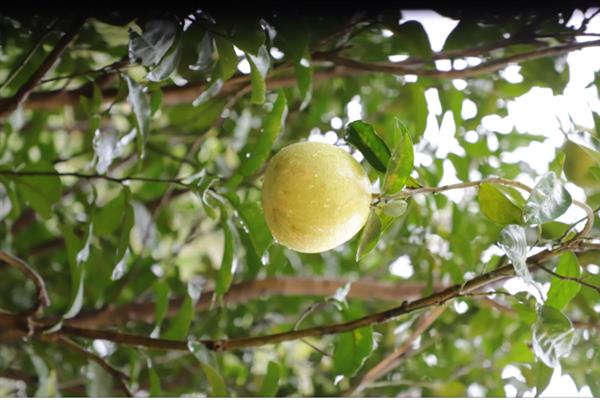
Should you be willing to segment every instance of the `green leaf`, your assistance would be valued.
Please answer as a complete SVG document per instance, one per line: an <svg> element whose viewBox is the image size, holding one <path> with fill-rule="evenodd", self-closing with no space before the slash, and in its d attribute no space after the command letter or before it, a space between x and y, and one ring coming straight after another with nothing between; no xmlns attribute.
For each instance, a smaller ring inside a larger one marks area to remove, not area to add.
<svg viewBox="0 0 600 400"><path fill-rule="evenodd" d="M160 337L164 339L175 340L186 340L194 315L194 303L189 294L186 294L184 301L180 308L171 321L167 330Z"/></svg>
<svg viewBox="0 0 600 400"><path fill-rule="evenodd" d="M160 379L158 374L154 368L148 368L149 380L149 391L150 397L160 397L162 393L162 391L160 383Z"/></svg>
<svg viewBox="0 0 600 400"><path fill-rule="evenodd" d="M564 166L565 159L566 155L563 151L558 151L556 156L554 160L551 162L549 166L549 170L555 173L557 177L560 177L562 173Z"/></svg>
<svg viewBox="0 0 600 400"><path fill-rule="evenodd" d="M229 220L221 222L224 234L224 246L223 255L216 283L215 291L218 296L223 296L228 290L233 280L233 276L237 267L238 261L236 254L235 228Z"/></svg>
<svg viewBox="0 0 600 400"><path fill-rule="evenodd" d="M143 66L149 67L158 64L168 52L174 42L179 30L177 24L173 21L162 19L148 20L143 26L143 32L141 36L133 30L130 30L129 55L130 60L135 63L139 60Z"/></svg>
<svg viewBox="0 0 600 400"><path fill-rule="evenodd" d="M551 282L551 286L549 290L545 304L547 306L551 306L561 311L577 294L581 288L581 285L577 282L566 280L553 276ZM580 275L580 267L576 256L571 252L564 252L560 257L555 272L560 275L567 277L578 278Z"/></svg>
<svg viewBox="0 0 600 400"><path fill-rule="evenodd" d="M403 189L412 171L414 163L414 152L412 143L407 129L402 122L396 119L394 134L397 137L396 142L397 143L393 151L383 182L383 194L389 194L397 193Z"/></svg>
<svg viewBox="0 0 600 400"><path fill-rule="evenodd" d="M347 377L353 377L362 366L373 350L373 330L371 326L367 326L350 332L346 332L339 335L336 341L333 356L333 370L336 375L343 375Z"/></svg>
<svg viewBox="0 0 600 400"><path fill-rule="evenodd" d="M153 68L147 76L147 79L151 81L158 82L166 79L176 70L179 65L182 56L181 35L178 35L169 51L165 56L160 62L160 63Z"/></svg>
<svg viewBox="0 0 600 400"><path fill-rule="evenodd" d="M268 159L274 142L281 131L288 112L286 96L281 89L270 113L265 117L258 141L251 152L243 155L239 169L240 173L245 176L251 175L257 172Z"/></svg>
<svg viewBox="0 0 600 400"><path fill-rule="evenodd" d="M77 315L81 309L83 303L84 285L84 275L85 277L83 262L79 262L83 258L78 256L81 251L86 245L74 233L72 227L63 224L60 228L63 237L65 241L71 278L71 291L70 298L67 309L63 315L64 318L68 319ZM88 230L88 242L91 236Z"/></svg>
<svg viewBox="0 0 600 400"><path fill-rule="evenodd" d="M273 361L269 361L267 372L265 376L261 387L258 393L258 397L275 397L277 393L278 389L279 381L281 373L281 368L279 364Z"/></svg>
<svg viewBox="0 0 600 400"><path fill-rule="evenodd" d="M431 59L432 51L428 36L420 22L412 20L403 23L398 27L394 29L397 37L401 44L400 50L404 50L413 56L417 56L424 59Z"/></svg>
<svg viewBox="0 0 600 400"><path fill-rule="evenodd" d="M543 362L536 361L533 365L534 380L534 384L536 388L536 396L539 396L546 389L550 382L554 369L547 367Z"/></svg>
<svg viewBox="0 0 600 400"><path fill-rule="evenodd" d="M363 229L360 237L357 251L356 256L356 261L360 261L364 256L374 249L381 235L382 227L381 221L379 217L374 210L372 210Z"/></svg>
<svg viewBox="0 0 600 400"><path fill-rule="evenodd" d="M312 99L313 87L313 83L314 67L312 63L307 66L302 64L301 62L296 62L294 65L294 69L296 74L296 78L298 82L298 88L300 93L300 97L301 101L300 110L304 110L308 105ZM305 57L307 61L310 60L310 55L307 50Z"/></svg>
<svg viewBox="0 0 600 400"><path fill-rule="evenodd" d="M150 107L146 96L143 92L142 87L126 74L125 79L127 83L129 91L127 99L133 110L135 116L138 133L138 155L143 159L145 152L145 144L147 140L149 132L150 114Z"/></svg>
<svg viewBox="0 0 600 400"><path fill-rule="evenodd" d="M548 306L541 306L538 311L538 317L536 323L533 328L532 342L534 354L546 365L551 368L558 366L560 358L568 357L576 340L575 331L569 319L556 308Z"/></svg>
<svg viewBox="0 0 600 400"><path fill-rule="evenodd" d="M389 216L394 217L399 217L403 215L406 211L408 207L408 203L404 200L399 199L397 200L393 200L385 203L381 208L382 213Z"/></svg>
<svg viewBox="0 0 600 400"><path fill-rule="evenodd" d="M209 70L213 66L214 62L214 47L212 35L207 31L203 36L197 47L198 57L195 63L189 66L190 69L194 71L205 72Z"/></svg>
<svg viewBox="0 0 600 400"><path fill-rule="evenodd" d="M273 242L273 238L265 220L261 205L256 202L247 201L239 205L237 209L243 223L245 229L248 233L254 249L259 257L263 256L268 248Z"/></svg>
<svg viewBox="0 0 600 400"><path fill-rule="evenodd" d="M265 46L261 46L258 51L258 55L256 56L246 53L246 57L251 67L251 79L252 91L251 102L254 104L261 104L265 102L266 85L265 81L270 65L270 56Z"/></svg>
<svg viewBox="0 0 600 400"><path fill-rule="evenodd" d="M570 194L562 185L554 172L550 171L543 176L534 187L523 210L525 222L529 224L539 224L551 221L562 215L570 207L572 200Z"/></svg>
<svg viewBox="0 0 600 400"><path fill-rule="evenodd" d="M218 65L219 77L222 81L226 81L233 76L237 68L238 60L237 56L235 52L232 44L227 40L219 36L215 36L214 39L218 55Z"/></svg>
<svg viewBox="0 0 600 400"><path fill-rule="evenodd" d="M216 96L220 91L223 85L224 81L221 79L217 79L211 83L192 103L193 106L196 107L206 102Z"/></svg>
<svg viewBox="0 0 600 400"><path fill-rule="evenodd" d="M195 341L188 341L188 348L190 351L200 363L202 369L206 377L211 389L210 394L211 397L227 397L228 395L225 383L217 368L216 367L214 362L206 347L202 343Z"/></svg>
<svg viewBox="0 0 600 400"><path fill-rule="evenodd" d="M16 175L12 177L15 183L18 194L41 216L45 219L49 219L52 215L52 206L60 201L62 191L61 182L57 172L51 164L45 161L40 161L35 163L29 164L18 172L41 172L55 175L34 176Z"/></svg>
<svg viewBox="0 0 600 400"><path fill-rule="evenodd" d="M345 140L349 143L356 147L363 155L370 165L379 171L385 173L391 157L391 154L389 149L381 137L379 137L372 126L362 121L355 121L347 125L346 131L347 133Z"/></svg>
<svg viewBox="0 0 600 400"><path fill-rule="evenodd" d="M155 324L158 328L164 319L167 313L169 304L169 288L167 284L163 281L157 281L153 284L153 288L155 297Z"/></svg>
<svg viewBox="0 0 600 400"><path fill-rule="evenodd" d="M479 192L479 205L483 214L491 220L502 225L515 224L519 224L523 222L522 211L520 207L515 204L500 188L499 185L488 183L484 183L480 185Z"/></svg>
<svg viewBox="0 0 600 400"><path fill-rule="evenodd" d="M526 235L523 227L518 225L511 224L506 226L501 232L499 242L499 246L506 254L513 265L517 275L523 278L528 283L533 282L526 263L527 247Z"/></svg>

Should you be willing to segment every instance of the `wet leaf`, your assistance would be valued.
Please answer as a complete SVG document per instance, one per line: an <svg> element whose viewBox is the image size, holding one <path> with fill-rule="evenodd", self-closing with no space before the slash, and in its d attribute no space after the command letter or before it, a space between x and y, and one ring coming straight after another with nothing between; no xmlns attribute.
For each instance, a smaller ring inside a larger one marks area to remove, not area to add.
<svg viewBox="0 0 600 400"><path fill-rule="evenodd" d="M356 147L363 155L372 167L381 172L386 172L391 156L391 152L383 140L378 135L372 126L362 121L355 121L346 126L346 141Z"/></svg>
<svg viewBox="0 0 600 400"><path fill-rule="evenodd" d="M254 147L249 153L243 154L239 171L242 175L247 176L251 175L257 172L269 157L274 142L283 128L288 111L286 98L283 91L279 91L277 98L270 113L265 117L258 141Z"/></svg>
<svg viewBox="0 0 600 400"><path fill-rule="evenodd" d="M540 224L554 220L563 214L570 206L572 201L569 193L562 185L554 172L550 171L543 176L534 187L523 209L524 218L526 223L531 224Z"/></svg>
<svg viewBox="0 0 600 400"><path fill-rule="evenodd" d="M499 246L506 254L513 265L517 275L523 278L526 282L531 283L532 279L526 263L527 253L527 242L524 228L518 225L511 224L506 226L501 232L499 242Z"/></svg>
<svg viewBox="0 0 600 400"><path fill-rule="evenodd" d="M550 368L554 368L558 366L561 358L569 356L576 341L575 331L569 319L554 307L546 306L541 306L538 311L538 317L536 323L533 328L533 334L532 341L534 354L545 364Z"/></svg>
<svg viewBox="0 0 600 400"><path fill-rule="evenodd" d="M382 213L392 217L399 217L405 214L408 207L408 203L404 200L393 200L384 204L381 208Z"/></svg>

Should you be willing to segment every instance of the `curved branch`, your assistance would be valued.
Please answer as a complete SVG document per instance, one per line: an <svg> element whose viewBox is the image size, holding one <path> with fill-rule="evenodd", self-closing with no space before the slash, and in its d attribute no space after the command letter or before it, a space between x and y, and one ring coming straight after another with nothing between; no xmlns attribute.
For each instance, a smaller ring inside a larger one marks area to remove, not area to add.
<svg viewBox="0 0 600 400"><path fill-rule="evenodd" d="M487 62L471 67L460 70L441 71L439 70L413 68L408 66L397 63L383 62L364 62L328 53L317 54L314 58L318 60L327 61L353 69L363 71L388 73L400 75L405 75L409 74L413 75L449 79L455 79L468 78L497 71L511 64L546 57L561 55L570 51L582 49L588 47L600 46L600 40L584 42L573 43L557 46L537 49L527 52L520 53Z"/></svg>
<svg viewBox="0 0 600 400"><path fill-rule="evenodd" d="M0 104L0 118L4 117L15 111L22 102L27 98L30 93L40 82L45 74L52 68L68 45L71 43L80 30L86 20L80 20L75 23L60 39L56 45L41 64L35 71L26 83L11 97L3 100Z"/></svg>
<svg viewBox="0 0 600 400"><path fill-rule="evenodd" d="M24 311L21 315L26 316L31 316L40 312L50 304L48 295L43 278L24 261L5 252L0 250L0 259L9 265L20 270L23 274L33 282L37 290L37 300L34 306L28 310Z"/></svg>

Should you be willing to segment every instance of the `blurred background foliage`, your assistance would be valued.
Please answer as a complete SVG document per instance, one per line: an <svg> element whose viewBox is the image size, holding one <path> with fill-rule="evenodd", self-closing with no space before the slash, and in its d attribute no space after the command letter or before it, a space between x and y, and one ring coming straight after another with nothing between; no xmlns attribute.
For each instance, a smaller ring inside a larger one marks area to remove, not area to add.
<svg viewBox="0 0 600 400"><path fill-rule="evenodd" d="M389 145L392 141L397 117L407 125L417 158L412 176L423 186L438 186L451 164L456 172L450 183L496 176L534 182L542 175L525 160L510 163L504 155L548 138L515 130L504 134L484 127L481 119L490 115L507 116L507 103L539 86L560 95L571 77L565 55L592 44L582 41L589 18L577 26L566 26L575 11L567 8L548 12L478 13L438 10L440 14L458 21L440 50L434 51L421 22L404 18L401 11L341 13L339 17L265 12L256 16L236 16L204 10L139 17L114 13L84 19L46 15L0 15L0 90L3 122L0 134L0 233L2 250L26 260L44 279L51 302L39 320L69 323L173 340L249 337L293 330L302 316L301 327L328 325L373 313L494 269L506 260L496 245L503 226L481 213L476 190L468 189L458 201L443 193L410 199L406 213L392 221L374 250L356 262L358 238L323 254L298 254L273 242L260 208L261 173L268 158L284 146L307 139L339 144L362 160L360 153L345 143L346 125L357 118L368 122ZM349 392L358 379L407 340L419 318L411 314L396 321L355 332L219 353L150 350L98 340L74 339L127 375L127 386L138 395L334 396ZM451 304L390 371L359 390L364 396L504 396L508 384L519 394L543 392L553 371L536 356L531 331L540 320L533 297L524 292L514 296L468 297ZM0 344L0 395L121 395L117 380L92 361L67 346L31 339ZM581 285L561 311L573 322L577 339L559 359L563 372L570 375L579 389L586 387L600 397L599 292ZM593 113L596 127L565 129L565 139L547 169L580 188L592 208L600 206L600 115ZM15 311L32 306L37 288L14 269L0 270L0 309ZM569 224L553 221L528 230L529 246L541 245L562 237ZM598 251L580 253L570 265L591 284L600 284ZM425 132L429 123L441 124L447 114L453 121L456 144L450 152ZM15 98L71 30L75 36L16 107ZM379 292L346 294L345 282L376 282L395 291L387 298ZM502 72L512 62L520 65L521 82L508 81ZM533 276L547 291L553 277L539 270ZM377 188L382 175L363 159L364 166ZM94 320L104 311L132 305L129 311ZM520 378L503 373L508 365L518 369ZM435 112L428 96L438 97L440 112ZM49 175L18 175L13 172L46 171ZM600 74L590 85L599 88Z"/></svg>

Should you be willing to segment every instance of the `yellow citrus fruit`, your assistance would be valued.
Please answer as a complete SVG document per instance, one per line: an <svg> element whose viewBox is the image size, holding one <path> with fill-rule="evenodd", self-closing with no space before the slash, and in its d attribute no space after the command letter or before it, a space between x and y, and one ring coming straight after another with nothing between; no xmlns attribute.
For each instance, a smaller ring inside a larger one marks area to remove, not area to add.
<svg viewBox="0 0 600 400"><path fill-rule="evenodd" d="M275 239L283 245L298 252L309 253L318 253L337 247L352 238L365 224L370 210L371 196L370 184L367 174L359 163L347 152L333 145L314 142L303 142L287 146L272 158L265 173L262 191L262 205L267 223Z"/></svg>

